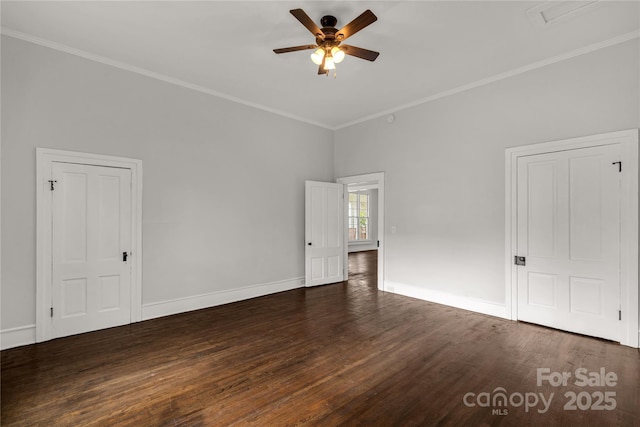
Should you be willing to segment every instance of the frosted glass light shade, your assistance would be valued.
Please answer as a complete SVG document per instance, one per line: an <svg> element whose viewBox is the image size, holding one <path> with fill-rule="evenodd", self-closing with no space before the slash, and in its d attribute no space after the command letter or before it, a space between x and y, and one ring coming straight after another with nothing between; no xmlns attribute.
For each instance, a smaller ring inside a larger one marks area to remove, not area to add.
<svg viewBox="0 0 640 427"><path fill-rule="evenodd" d="M331 49L331 53L333 58L333 62L337 64L338 63L342 62L345 56L345 53L336 46Z"/></svg>
<svg viewBox="0 0 640 427"><path fill-rule="evenodd" d="M325 64L324 66L325 70L333 70L335 69L335 65L334 60L332 57L327 57L325 60Z"/></svg>
<svg viewBox="0 0 640 427"><path fill-rule="evenodd" d="M310 55L311 59L316 65L320 65L322 63L325 53L324 49L318 48Z"/></svg>

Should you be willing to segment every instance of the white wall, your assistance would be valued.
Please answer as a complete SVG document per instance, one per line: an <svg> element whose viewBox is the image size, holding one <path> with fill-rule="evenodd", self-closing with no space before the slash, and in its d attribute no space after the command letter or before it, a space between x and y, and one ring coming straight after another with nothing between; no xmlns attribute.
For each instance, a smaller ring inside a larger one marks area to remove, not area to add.
<svg viewBox="0 0 640 427"><path fill-rule="evenodd" d="M35 147L45 147L142 159L144 172L143 209L143 305L267 283L285 281L287 286L299 286L304 274L304 179L331 181L333 177L333 151L331 131L296 121L9 37L2 37L2 225L1 329L7 330L35 325L36 254L35 249Z"/></svg>
<svg viewBox="0 0 640 427"><path fill-rule="evenodd" d="M385 171L385 281L388 289L401 287L415 295L438 295L440 300L461 299L505 306L504 249L504 152L507 147L640 127L640 96L639 43L637 39L398 112L392 124L383 117L338 130L335 135L335 176L347 176L379 171ZM473 301L461 305L476 307ZM396 234L391 233L391 226L396 226Z"/></svg>

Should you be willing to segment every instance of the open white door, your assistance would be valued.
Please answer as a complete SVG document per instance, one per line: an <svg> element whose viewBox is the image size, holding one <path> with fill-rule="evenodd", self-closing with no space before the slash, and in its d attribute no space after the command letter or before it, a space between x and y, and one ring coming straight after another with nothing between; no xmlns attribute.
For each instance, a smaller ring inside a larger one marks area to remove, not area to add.
<svg viewBox="0 0 640 427"><path fill-rule="evenodd" d="M343 184L309 181L305 181L305 286L313 286L344 281L343 267L344 247L344 228L343 224L344 188Z"/></svg>

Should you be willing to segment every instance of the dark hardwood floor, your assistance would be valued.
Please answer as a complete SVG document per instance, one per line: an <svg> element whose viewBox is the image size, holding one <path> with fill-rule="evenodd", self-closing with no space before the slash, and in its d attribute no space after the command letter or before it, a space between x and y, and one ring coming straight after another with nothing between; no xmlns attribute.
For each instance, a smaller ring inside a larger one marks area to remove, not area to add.
<svg viewBox="0 0 640 427"><path fill-rule="evenodd" d="M302 425L339 426L485 426L489 425L630 426L640 426L640 352L617 344L480 314L377 291L367 266L375 260L375 253L360 253L349 258L353 272L348 282L286 292L207 309L3 351L1 378L1 426L217 426L240 425L281 426ZM576 369L599 373L601 368L618 376L615 385L595 386L576 386ZM548 368L550 372L571 372L567 385L537 384L537 368ZM564 407L571 403L571 392L577 396L576 410ZM507 398L506 406L501 406L500 387ZM615 405L614 410L597 409Z"/></svg>

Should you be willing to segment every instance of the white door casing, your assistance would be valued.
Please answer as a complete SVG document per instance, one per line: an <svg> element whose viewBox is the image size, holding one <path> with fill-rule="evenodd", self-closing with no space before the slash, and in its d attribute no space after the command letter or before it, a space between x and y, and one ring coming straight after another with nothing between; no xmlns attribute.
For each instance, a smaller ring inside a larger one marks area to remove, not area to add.
<svg viewBox="0 0 640 427"><path fill-rule="evenodd" d="M131 323L131 265L130 261L131 231L131 169L126 169L69 163L53 162L51 178L55 188L52 192L52 301L51 306L52 338L66 336Z"/></svg>
<svg viewBox="0 0 640 427"><path fill-rule="evenodd" d="M343 217L344 197L344 184L310 181L305 181L305 286L313 286L344 281L343 267L344 263L344 221Z"/></svg>
<svg viewBox="0 0 640 427"><path fill-rule="evenodd" d="M525 257L525 265L517 267L518 297L518 319L573 332L619 341L620 337L619 319L620 299L620 175L616 162L620 160L620 146L613 144L522 157L518 158L517 207L517 255Z"/></svg>
<svg viewBox="0 0 640 427"><path fill-rule="evenodd" d="M589 136L511 148L505 151L505 234L506 316L513 320L522 319L518 302L524 297L518 287L519 277L527 273L528 268L533 266L528 257L526 268L515 265L514 258L518 253L518 239L519 189L519 166L523 158L551 153L558 153L594 147L617 146L619 150L618 160L622 162L622 171L618 172L618 164L609 164L619 178L619 240L617 249L619 254L619 297L620 319L608 327L617 330L609 335L617 337L621 344L638 348L640 342L638 309L639 305L638 279L638 129ZM575 195L583 195L570 202L568 198L561 210L569 215L572 202L574 214L578 215L571 239L571 227L565 237L567 251L571 243L575 248L571 262L580 264L586 258L593 258L595 245L590 245L587 239L594 238L580 231L593 226L593 217L588 213L590 204L583 204L581 209L577 209L581 202L593 203L598 198L584 192L589 182L593 183L596 171L592 169L590 176L576 182L573 191ZM579 280L592 273L586 272L574 274L573 283L565 284L564 297L565 304L570 303L571 295L567 296L567 287L570 293L572 286L577 299L573 301L573 311L594 311L593 299L581 297L605 291L601 281ZM574 161L574 174L584 173L584 169L595 165L595 160L588 158ZM541 291L536 297L542 302L545 278L549 290L553 279L542 272L537 278ZM552 167L540 162L537 172L539 184L544 184L544 170ZM538 239L536 250L542 251L545 242ZM538 225L546 220L540 211L538 215ZM557 173L568 175L568 169L563 166ZM607 305L613 306L614 302L605 300L602 310ZM601 215L615 215L615 211L610 211L605 212ZM538 196L543 197L544 192L538 191ZM568 195L569 190L561 190ZM608 246L616 244L609 241ZM602 262L593 262L594 266ZM610 194L602 196L611 198ZM557 245L556 250L563 249Z"/></svg>
<svg viewBox="0 0 640 427"><path fill-rule="evenodd" d="M42 148L36 148L36 201L37 223L36 237L37 249L36 262L37 266L36 281L36 342L42 342L61 335L59 330L54 334L51 310L54 293L53 283L54 279L53 227L54 209L62 208L54 206L50 180L58 180L53 177L55 164L86 165L103 167L107 170L126 170L125 175L130 176L129 192L127 196L130 208L126 219L120 217L119 221L130 223L128 236L119 236L124 243L128 239L130 248L125 268L130 270L129 296L128 305L130 313L127 323L142 321L142 236L141 232L142 216L142 164L141 160L103 155ZM102 184L104 188L110 188L110 195L115 197L114 178L107 178ZM114 278L105 278L103 285L106 291L114 288ZM114 303L115 293L111 293L111 303L105 300L105 305L111 305L111 310L104 306L105 312L114 311ZM113 206L103 206L103 214L114 214ZM80 281L70 285L69 291L80 290ZM55 290L58 299L62 292L60 288ZM54 306L54 315L63 313ZM81 185L77 175L75 185ZM107 246L113 248L113 239ZM122 192L119 184L117 192ZM119 302L126 307L127 302ZM110 201L103 199L103 204ZM108 234L106 229L102 234Z"/></svg>

